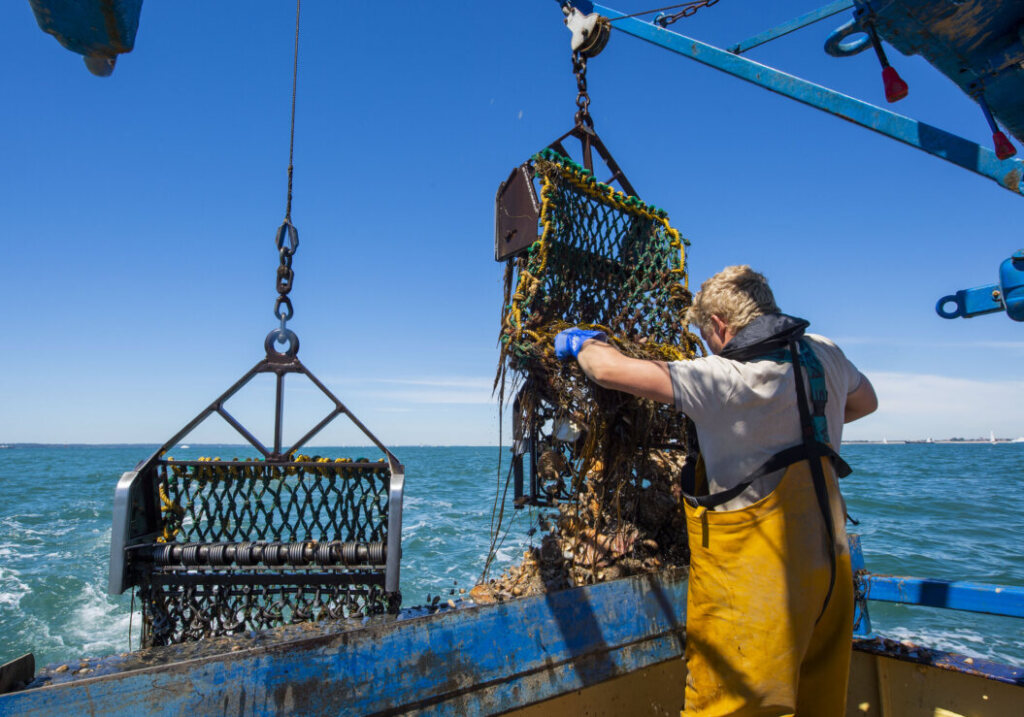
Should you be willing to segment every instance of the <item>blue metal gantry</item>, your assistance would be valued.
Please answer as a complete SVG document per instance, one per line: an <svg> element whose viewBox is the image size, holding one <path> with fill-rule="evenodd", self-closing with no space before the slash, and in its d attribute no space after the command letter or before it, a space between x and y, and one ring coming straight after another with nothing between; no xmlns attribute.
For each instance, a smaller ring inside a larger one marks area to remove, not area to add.
<svg viewBox="0 0 1024 717"><path fill-rule="evenodd" d="M968 318L989 313L1005 311L1012 320L1024 322L1024 250L1019 250L1001 263L999 273L1000 279L998 284L992 284L958 291L954 294L941 297L936 306L936 312L945 319ZM951 303L953 308L948 308Z"/></svg>
<svg viewBox="0 0 1024 717"><path fill-rule="evenodd" d="M1024 163L1019 159L999 159L993 150L939 128L890 111L744 57L739 53L845 9L851 3L835 3L735 45L729 50L714 46L594 2L591 6L593 11L610 19L614 28L668 50L802 103L829 113L928 153L992 180L1016 194L1023 194Z"/></svg>
<svg viewBox="0 0 1024 717"><path fill-rule="evenodd" d="M999 128L997 120L1003 123L1018 140L1024 141L1024 3L995 0L838 0L724 49L666 29L669 18L660 14L652 23L587 0L558 0L563 7L570 5L583 13L595 13L608 18L616 29L769 90L854 123L990 179L1015 194L1023 194L1024 162L1012 156L1017 150ZM889 102L905 97L908 88L889 63L880 40L888 42L905 54L920 54L976 101L993 134L993 149L935 127L743 57L742 53L806 26L853 8L853 18L833 32L825 43L825 51L842 58L873 47L878 55ZM1003 310L1014 321L1024 321L1024 251L1019 251L1000 266L1000 283L956 292L939 300L935 311L944 318L969 317Z"/></svg>

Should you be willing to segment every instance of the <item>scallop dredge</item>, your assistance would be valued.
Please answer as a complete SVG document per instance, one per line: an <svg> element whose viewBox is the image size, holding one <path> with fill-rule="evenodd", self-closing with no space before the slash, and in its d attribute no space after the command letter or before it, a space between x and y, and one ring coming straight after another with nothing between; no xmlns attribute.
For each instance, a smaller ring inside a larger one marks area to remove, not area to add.
<svg viewBox="0 0 1024 717"><path fill-rule="evenodd" d="M572 324L605 331L609 341L627 356L668 361L691 359L703 352L699 340L686 328L685 313L692 302L687 279L685 249L688 243L669 223L666 212L596 180L591 172L550 147L530 159L501 188L497 202L499 242L503 212L515 202L510 193L539 193L540 238L506 261L499 364L495 384L502 405L513 395L513 461L496 501L491 551L483 577L471 595L483 603L686 566L689 558L682 498L683 481L693 472L696 438L691 422L671 407L599 387L586 378L575 362L558 362L553 353L554 336ZM494 579L486 576L502 538L509 484L514 482L514 508L539 507L537 527L544 535L524 553L523 560Z"/></svg>

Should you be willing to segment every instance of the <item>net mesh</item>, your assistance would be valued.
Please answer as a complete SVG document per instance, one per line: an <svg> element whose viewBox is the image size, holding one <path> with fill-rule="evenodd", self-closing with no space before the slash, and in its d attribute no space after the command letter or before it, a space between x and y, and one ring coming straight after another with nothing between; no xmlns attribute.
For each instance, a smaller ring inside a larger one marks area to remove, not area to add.
<svg viewBox="0 0 1024 717"><path fill-rule="evenodd" d="M526 594L602 580L687 562L680 479L693 432L686 418L668 406L602 388L588 380L574 361L558 362L552 353L555 334L572 325L606 331L611 344L629 357L667 361L691 359L701 350L699 340L686 329L685 312L693 300L686 283L685 240L669 223L665 212L595 180L593 174L550 148L531 158L535 175L540 184L542 237L523 254L507 262L497 382L501 397L517 395L515 411L530 444L542 496L559 505L540 546L527 551L522 564L501 578L482 584L476 594Z"/></svg>
<svg viewBox="0 0 1024 717"><path fill-rule="evenodd" d="M299 456L289 463L208 459L191 462L160 461L156 467L162 530L157 546L151 546L140 587L145 646L163 645L304 621L364 615L396 610L401 597L383 591L383 567L389 505L390 470L386 462ZM363 546L358 560L356 546Z"/></svg>

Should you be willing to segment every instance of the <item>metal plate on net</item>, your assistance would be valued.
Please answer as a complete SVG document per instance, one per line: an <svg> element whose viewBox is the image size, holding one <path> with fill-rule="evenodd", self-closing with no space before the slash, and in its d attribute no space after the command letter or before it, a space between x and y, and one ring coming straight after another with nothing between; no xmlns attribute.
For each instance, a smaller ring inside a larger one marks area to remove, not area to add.
<svg viewBox="0 0 1024 717"><path fill-rule="evenodd" d="M507 180L500 185L496 197L495 226L495 261L503 261L522 252L538 239L538 223L540 215L540 205L533 182L533 170L528 162L512 170Z"/></svg>

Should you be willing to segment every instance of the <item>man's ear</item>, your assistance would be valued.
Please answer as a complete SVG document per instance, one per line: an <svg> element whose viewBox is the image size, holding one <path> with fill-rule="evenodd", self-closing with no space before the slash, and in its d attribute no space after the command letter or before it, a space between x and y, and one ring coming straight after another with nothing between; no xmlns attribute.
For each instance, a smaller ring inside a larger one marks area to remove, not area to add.
<svg viewBox="0 0 1024 717"><path fill-rule="evenodd" d="M724 336L728 329L727 323L717 315L712 314L710 318L715 331L720 336Z"/></svg>

